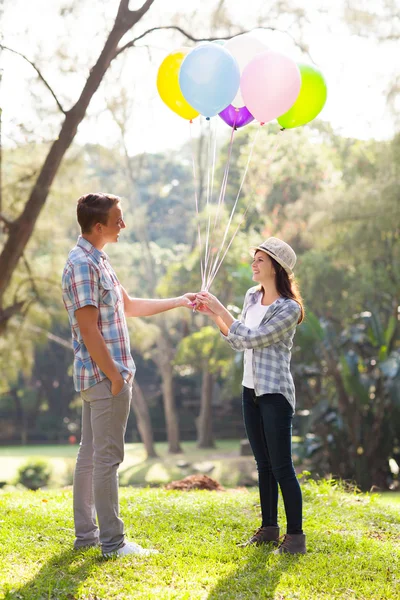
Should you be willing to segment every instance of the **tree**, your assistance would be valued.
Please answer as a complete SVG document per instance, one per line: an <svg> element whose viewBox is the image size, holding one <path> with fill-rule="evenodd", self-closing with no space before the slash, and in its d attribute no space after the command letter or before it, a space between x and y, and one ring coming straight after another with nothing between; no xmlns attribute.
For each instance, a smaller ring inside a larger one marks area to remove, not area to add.
<svg viewBox="0 0 400 600"><path fill-rule="evenodd" d="M91 70L89 76L75 105L67 111L63 108L52 91L59 108L65 117L57 139L53 142L23 210L17 219L11 221L1 214L1 219L6 229L8 236L0 255L0 333L5 327L9 319L22 310L24 303L17 302L6 307L4 305L4 297L12 276L32 234L38 217L47 199L52 184L65 154L74 139L79 125L84 118L86 111L93 96L97 90L111 62L124 48L117 47L123 36L138 23L143 16L150 8L155 0L147 0L137 11L129 10L129 0L121 0L114 25L107 39L103 49L96 63Z"/></svg>
<svg viewBox="0 0 400 600"><path fill-rule="evenodd" d="M348 24L350 31L361 37L367 37L374 40L381 45L384 45L395 52L400 38L400 29L398 16L399 12L399 5L398 0L386 0L377 7L371 3L368 8L368 3L359 0L351 1L353 2L346 1L344 11L344 21ZM399 123L400 76L396 62L394 60L391 78L386 88L388 105L392 112L397 127Z"/></svg>
<svg viewBox="0 0 400 600"><path fill-rule="evenodd" d="M296 340L303 350L302 355L305 359L310 350L308 365L313 366L312 372L301 368L301 377L308 377L308 389L311 402L307 407L311 410L310 423L313 436L310 450L312 466L319 474L329 472L338 477L355 480L362 489L369 490L373 484L385 489L389 482L389 459L396 453L395 448L398 443L398 430L400 419L400 354L396 347L396 321L392 315L384 327L376 314L366 311L354 317L345 330L338 330L333 323L325 319L320 321L311 313L300 329ZM315 385L317 379L321 379L321 385Z"/></svg>
<svg viewBox="0 0 400 600"><path fill-rule="evenodd" d="M0 45L2 49L18 55L34 68L39 78L51 94L64 119L58 135L48 150L43 163L39 168L27 200L14 219L4 213L4 203L0 202L0 220L3 225L5 240L0 256L0 334L4 331L12 317L21 313L25 314L30 304L30 298L15 299L11 300L8 294L10 283L32 235L39 216L46 202L51 187L66 153L73 142L79 125L83 120L90 103L112 62L125 51L149 33L162 29L169 29L178 31L193 41L210 38L197 38L187 33L178 24L151 28L130 41L121 45L121 39L143 18L155 0L146 0L138 10L129 10L129 0L120 0L115 21L97 60L93 66L78 98L71 108L66 109L41 71L29 58L13 49ZM164 389L167 396L172 394L172 374L167 369L164 358L165 354L162 343L159 349L160 367L165 376ZM223 12L223 2L216 10L220 19ZM177 440L173 445L176 451L180 448ZM176 424L171 423L169 429L177 430ZM143 237L142 244L148 244L148 240ZM174 414L173 406L169 414ZM173 400L165 404L173 404ZM148 260L149 268L152 262Z"/></svg>
<svg viewBox="0 0 400 600"><path fill-rule="evenodd" d="M0 202L0 217L6 236L6 240L0 254L0 334L4 329L12 316L21 313L26 307L26 301L9 302L6 295L11 279L33 233L37 219L45 204L50 190L66 152L73 142L80 124L83 120L94 95L99 87L112 62L126 50L135 46L137 42L155 31L168 30L176 31L193 42L210 41L217 37L227 39L232 36L247 31L242 28L234 27L224 1L220 2L211 17L211 30L216 34L210 37L206 35L192 36L179 23L183 20L178 18L178 24L174 24L152 27L126 43L121 43L123 38L147 13L155 0L147 0L136 10L129 10L129 0L120 0L114 23L97 60L91 69L77 101L68 109L64 108L57 95L38 67L29 58L13 49L0 44L0 48L18 55L30 64L52 96L64 119L56 138L52 143L30 191L29 196L20 213L15 219L10 219L4 212L4 203ZM269 25L265 27L264 22L278 21L282 14L281 4L277 3L267 14L263 12L256 22L256 26L274 30L279 28ZM300 36L305 20L304 11L294 7L293 11L296 15L295 27L299 34L298 46L306 53L308 48L301 44ZM201 31L210 26L201 26ZM231 35L223 35L228 31Z"/></svg>
<svg viewBox="0 0 400 600"><path fill-rule="evenodd" d="M126 195L130 198L130 208L135 217L132 228L134 237L139 242L144 265L140 269L145 283L141 287L141 293L152 297L156 295L159 274L154 267L160 256L161 252L158 246L151 244L150 236L154 236L154 231L157 227L157 219L152 214L152 208L143 196L149 194L151 199L153 188L157 195L162 195L161 190L166 187L166 182L159 179L153 169L149 178L143 172L145 168L145 160L135 161L129 157L126 141L126 123L132 102L129 98L128 94L123 92L119 98L109 102L108 107L121 133L121 144L124 152L125 162ZM169 315L158 315L157 320L157 326L158 330L155 342L150 353L159 370L162 380L162 394L167 433L168 449L170 453L181 453L178 416L175 399L173 377L173 361L178 340L176 335L171 335L171 327L167 325L177 319ZM163 239L170 237L166 224L165 216L161 221L163 225L162 230ZM175 261L180 259L181 251L169 258ZM146 192L141 190L145 182L150 190ZM180 203L183 210L187 209L183 199ZM191 234L189 230L183 239L185 241L186 236ZM172 223L175 231L177 223ZM186 172L182 179L188 178Z"/></svg>
<svg viewBox="0 0 400 600"><path fill-rule="evenodd" d="M67 376L67 367L70 362L70 356L72 348L70 343L58 336L50 335L48 340L55 344L56 351L51 354L52 360L54 360L54 369L50 368L48 349L44 349L35 364L36 370L36 376L41 384L41 388L45 390L51 416L59 423L61 419L67 415L69 405L72 399L66 380L62 386L59 381L54 379L54 374L57 370L65 379L69 378L69 373ZM145 448L147 457L156 457L157 455L154 445L153 433L148 408L139 384L134 379L132 391L132 402L131 406L136 418L140 436ZM46 369L40 363L40 359L45 361ZM63 360L65 368L59 369ZM61 401L63 397L66 397L66 404Z"/></svg>
<svg viewBox="0 0 400 600"><path fill-rule="evenodd" d="M214 438L212 426L212 397L215 380L218 375L226 376L231 364L234 355L229 347L220 337L220 333L213 326L206 326L183 339L178 346L174 364L202 372L202 381L200 407L200 412L197 422L197 443L199 448L209 448L214 447Z"/></svg>

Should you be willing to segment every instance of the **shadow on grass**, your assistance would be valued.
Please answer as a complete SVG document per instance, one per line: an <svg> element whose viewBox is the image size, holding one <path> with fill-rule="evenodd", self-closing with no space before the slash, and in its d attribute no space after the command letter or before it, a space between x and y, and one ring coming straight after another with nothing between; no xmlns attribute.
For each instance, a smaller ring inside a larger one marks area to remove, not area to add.
<svg viewBox="0 0 400 600"><path fill-rule="evenodd" d="M156 485L160 486L174 479L178 479L182 476L182 471L177 467L159 459L149 459L139 464L129 466L119 469L119 481L122 486L137 485Z"/></svg>
<svg viewBox="0 0 400 600"><path fill-rule="evenodd" d="M176 458L166 457L162 458L158 457L142 461L132 465L122 466L119 470L119 478L121 486L163 485L172 481L181 479L189 475L206 474L225 486L229 487L246 486L253 486L257 484L257 478L255 474L255 468L254 459L240 457L208 460L203 456L203 461L197 462L189 459L187 466L181 467L177 464Z"/></svg>
<svg viewBox="0 0 400 600"><path fill-rule="evenodd" d="M264 548L249 549L251 556L244 555L237 568L226 577L222 578L217 584L209 593L206 600L230 600L234 599L257 600L272 600L275 596L276 589L280 581L282 574L289 569L293 568L294 564L302 557L298 555L273 555L272 550Z"/></svg>
<svg viewBox="0 0 400 600"><path fill-rule="evenodd" d="M9 600L74 600L77 596L78 588L104 560L99 553L99 548L89 548L91 549L77 551L72 549L61 552L53 556L49 561L44 564L40 570L31 580L21 587L17 588L10 588L5 592L4 599Z"/></svg>

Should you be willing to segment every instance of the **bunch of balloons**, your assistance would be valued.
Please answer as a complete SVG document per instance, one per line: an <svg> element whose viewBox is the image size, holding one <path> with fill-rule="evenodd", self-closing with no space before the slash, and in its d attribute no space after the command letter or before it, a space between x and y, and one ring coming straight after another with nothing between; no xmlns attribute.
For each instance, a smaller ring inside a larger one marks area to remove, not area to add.
<svg viewBox="0 0 400 600"><path fill-rule="evenodd" d="M314 66L302 63L298 64L288 56L270 49L260 41L249 34L241 34L226 41L204 42L193 48L182 47L169 54L160 65L157 78L157 87L162 100L178 115L190 121L200 114L208 118L218 115L230 126L236 128L245 126L254 119L258 120L262 125L276 118L283 129L291 129L308 123L318 115L326 102L327 88L324 77L320 70Z"/></svg>

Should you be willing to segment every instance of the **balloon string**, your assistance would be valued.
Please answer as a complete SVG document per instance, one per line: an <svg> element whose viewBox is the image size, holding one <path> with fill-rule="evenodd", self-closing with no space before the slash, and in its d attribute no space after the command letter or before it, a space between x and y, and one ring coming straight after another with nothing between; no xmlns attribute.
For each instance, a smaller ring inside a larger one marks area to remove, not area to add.
<svg viewBox="0 0 400 600"><path fill-rule="evenodd" d="M224 234L222 243L220 247L217 255L215 259L211 273L206 283L206 290L208 291L215 276L219 268L221 263L218 263L221 253L223 249L236 208L247 173L252 156L254 147L259 133L259 128L258 128L252 142L249 153L246 166L244 172L237 196L233 205L228 222Z"/></svg>
<svg viewBox="0 0 400 600"><path fill-rule="evenodd" d="M214 144L212 170L211 193L211 199L213 196L213 192L215 171L216 157L217 133L217 120L215 120L214 135ZM213 244L213 230L211 230L211 237L208 246L208 250L206 254L205 260L205 264L204 277L202 280L202 290L206 280L207 274L207 268L209 264L210 256L212 250ZM208 226L210 225L211 219L211 215L209 214Z"/></svg>
<svg viewBox="0 0 400 600"><path fill-rule="evenodd" d="M209 252L210 230L211 217L210 212L210 205L212 201L211 197L214 175L214 164L212 167L212 176L210 166L211 158L211 151L212 139L211 120L207 118L208 124L208 133L207 156L207 177L206 200L206 216L207 220L206 235L205 247L204 262L204 269L202 277L202 285L201 289L203 289L205 282Z"/></svg>
<svg viewBox="0 0 400 600"><path fill-rule="evenodd" d="M214 270L211 277L208 281L208 286L207 291L210 289L211 285L215 278L231 245L237 233L245 219L247 213L250 207L251 203L251 197L247 204L246 208L238 225L230 240L228 245L220 261ZM280 144L282 139L282 135L285 130L283 129L277 133L275 143L270 154L266 167L268 169L271 163L275 156L277 150ZM248 168L256 139L259 131L259 128L253 141L245 171L240 188L239 193L240 194Z"/></svg>
<svg viewBox="0 0 400 600"><path fill-rule="evenodd" d="M193 132L192 128L193 124L190 120L189 124L191 143L191 149L192 163L194 182L194 191L195 201L196 215L197 229L200 260L201 277L204 278L204 271L202 257L202 245L201 234L200 221L198 201L197 188L196 165L194 146Z"/></svg>
<svg viewBox="0 0 400 600"><path fill-rule="evenodd" d="M236 130L236 112L234 122L232 126L232 129L228 149L228 157L224 173L223 181L224 189L221 185L221 190L219 198L218 207L220 209L221 204L224 205L225 194L230 167L231 158L233 142L234 134ZM216 217L214 223L214 228L217 225L219 218L219 209L217 211Z"/></svg>
<svg viewBox="0 0 400 600"><path fill-rule="evenodd" d="M214 181L215 170L216 160L217 139L217 126L218 120L216 119L215 118L214 123L215 123L214 128L213 156L212 171L211 194L211 198L213 197Z"/></svg>
<svg viewBox="0 0 400 600"><path fill-rule="evenodd" d="M226 192L228 178L230 167L232 151L233 142L235 129L235 123L232 128L230 139L228 147L228 155L225 167L219 195L218 203L213 225L211 241L209 248L209 256L211 253L214 245L215 237L216 232L219 221L221 210L221 206L223 206ZM208 277L211 273L212 265L211 259L208 264L210 273L207 274L207 269L205 269L205 278L204 285L207 281Z"/></svg>

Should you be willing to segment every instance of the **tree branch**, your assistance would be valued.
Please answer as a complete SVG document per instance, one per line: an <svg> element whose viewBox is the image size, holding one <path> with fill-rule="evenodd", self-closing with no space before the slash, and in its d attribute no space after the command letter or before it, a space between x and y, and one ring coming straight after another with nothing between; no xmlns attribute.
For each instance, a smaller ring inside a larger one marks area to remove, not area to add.
<svg viewBox="0 0 400 600"><path fill-rule="evenodd" d="M72 343L60 337L53 334L45 329L38 326L32 325L25 325L25 327L32 331L39 333L44 333L49 340L69 350L69 351L73 351Z"/></svg>
<svg viewBox="0 0 400 600"><path fill-rule="evenodd" d="M3 191L9 189L13 189L20 184L28 182L39 174L40 170L39 168L38 168L20 177L20 178L10 182L3 186ZM9 206L12 207L13 203ZM2 218L0 214L0 221L1 219Z"/></svg>
<svg viewBox="0 0 400 600"><path fill-rule="evenodd" d="M13 223L14 222L9 219L2 213L0 213L0 222L4 223L3 231L9 231L12 227Z"/></svg>
<svg viewBox="0 0 400 600"><path fill-rule="evenodd" d="M21 313L26 302L22 301L14 304L10 306L5 309L0 309L0 336L4 331L10 318L17 314Z"/></svg>
<svg viewBox="0 0 400 600"><path fill-rule="evenodd" d="M198 38L190 34L179 26L172 25L170 26L164 26L154 27L146 31L123 46L115 51L114 58L129 48L134 47L137 41L142 39L149 34L155 31L164 30L173 30L177 31L190 40L194 42L213 41L216 39L224 40L228 40L232 38L232 35L227 36L209 37L204 37ZM303 52L307 54L311 61L314 62L307 48L296 41L292 35L287 30L281 33L284 33L290 37L293 41ZM256 28L274 31L281 31L276 28L271 26L259 26ZM248 33L252 30L239 30L234 35L239 35Z"/></svg>
<svg viewBox="0 0 400 600"><path fill-rule="evenodd" d="M32 271L25 254L23 254L22 257L24 263L27 271L32 288L33 291L37 299L40 299L40 295L34 279Z"/></svg>
<svg viewBox="0 0 400 600"><path fill-rule="evenodd" d="M37 277L33 281L33 275L26 277L20 281L14 293L14 300L15 302L21 289L28 283L30 283L33 289L37 286L37 282L43 283L47 283L55 287L59 288L59 282L55 281L48 277ZM22 256L24 261L26 260L23 254ZM40 297L37 293L39 301Z"/></svg>
<svg viewBox="0 0 400 600"><path fill-rule="evenodd" d="M126 23L128 25L127 30L128 30L139 20L140 20L149 9L154 2L154 0L146 0L140 8L136 10L129 10L129 0L121 0L119 6L117 17L117 21Z"/></svg>
<svg viewBox="0 0 400 600"><path fill-rule="evenodd" d="M136 15L136 18L140 18L149 10L151 6L154 2L154 0L146 0L142 6L142 7L134 11L129 11L132 12ZM129 2L129 0L128 0L128 4Z"/></svg>
<svg viewBox="0 0 400 600"><path fill-rule="evenodd" d="M130 11L129 10L129 0L121 0L120 3L117 14L117 19L125 17L127 13L132 12Z"/></svg>
<svg viewBox="0 0 400 600"><path fill-rule="evenodd" d="M6 50L15 54L19 56L29 63L35 70L41 80L50 92L56 102L58 107L63 114L66 114L66 111L64 110L55 93L49 84L40 71L33 62L28 59L25 55L17 51L5 46L0 43L0 48Z"/></svg>

